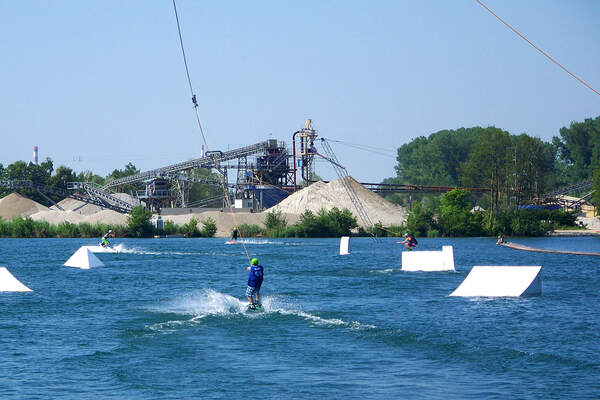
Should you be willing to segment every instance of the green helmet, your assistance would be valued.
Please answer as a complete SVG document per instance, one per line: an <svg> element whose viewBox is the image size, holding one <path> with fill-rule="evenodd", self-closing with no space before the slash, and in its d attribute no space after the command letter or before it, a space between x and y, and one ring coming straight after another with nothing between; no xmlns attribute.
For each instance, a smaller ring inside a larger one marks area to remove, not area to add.
<svg viewBox="0 0 600 400"><path fill-rule="evenodd" d="M259 261L257 258L253 258L251 261L251 265L258 265Z"/></svg>

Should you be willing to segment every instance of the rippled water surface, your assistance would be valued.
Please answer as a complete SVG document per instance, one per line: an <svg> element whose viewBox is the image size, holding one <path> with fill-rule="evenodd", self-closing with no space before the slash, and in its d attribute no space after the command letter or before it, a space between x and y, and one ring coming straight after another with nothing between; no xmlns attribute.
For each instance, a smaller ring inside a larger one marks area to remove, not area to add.
<svg viewBox="0 0 600 400"><path fill-rule="evenodd" d="M116 239L118 254L97 254L106 266L83 271L61 266L82 245L95 245L95 240L71 239L0 239L0 264L35 291L30 293L0 293L0 398L122 399L245 398L368 398L383 399L600 398L600 257L521 252L496 246L494 239L420 239L419 250L440 250L442 245L454 245L456 273L401 272L401 247L392 240L352 239L349 256L338 256L339 239L248 240L247 247L251 257L258 257L265 268L263 313L248 313L242 303L247 279L245 251L241 245L225 245L225 239ZM524 298L472 299L446 297L461 283L473 265L542 265L542 296ZM513 240L534 247L600 252L600 238L549 238Z"/></svg>

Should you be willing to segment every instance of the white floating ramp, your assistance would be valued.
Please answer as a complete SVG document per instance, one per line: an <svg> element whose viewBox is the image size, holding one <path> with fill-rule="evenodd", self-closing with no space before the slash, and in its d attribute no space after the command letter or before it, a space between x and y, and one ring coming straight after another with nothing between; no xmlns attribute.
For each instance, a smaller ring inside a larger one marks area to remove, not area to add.
<svg viewBox="0 0 600 400"><path fill-rule="evenodd" d="M0 267L0 292L28 292L33 291L22 283L9 272L7 268L3 267Z"/></svg>
<svg viewBox="0 0 600 400"><path fill-rule="evenodd" d="M96 246L83 246L86 247L92 252L95 253L116 253L118 252L114 249L110 247L105 247L98 245Z"/></svg>
<svg viewBox="0 0 600 400"><path fill-rule="evenodd" d="M347 236L342 236L340 240L340 247L339 254L342 255L346 255L350 254L349 251L349 237Z"/></svg>
<svg viewBox="0 0 600 400"><path fill-rule="evenodd" d="M430 272L435 271L454 271L455 269L454 265L453 248L452 246L443 246L441 251L402 251L402 270L407 271L426 271Z"/></svg>
<svg viewBox="0 0 600 400"><path fill-rule="evenodd" d="M83 269L89 269L93 267L103 266L104 265L93 253L87 246L82 246L64 263L64 267L65 266Z"/></svg>
<svg viewBox="0 0 600 400"><path fill-rule="evenodd" d="M463 282L459 286L450 296L463 297L515 297L533 295L540 295L542 290L541 279L541 266L474 266Z"/></svg>

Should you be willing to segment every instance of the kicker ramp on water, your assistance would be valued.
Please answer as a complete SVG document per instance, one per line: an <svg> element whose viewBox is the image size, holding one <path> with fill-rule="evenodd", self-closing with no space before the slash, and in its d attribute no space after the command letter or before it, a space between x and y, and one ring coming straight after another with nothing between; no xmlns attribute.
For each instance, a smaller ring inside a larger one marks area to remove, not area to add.
<svg viewBox="0 0 600 400"><path fill-rule="evenodd" d="M87 248L93 253L115 253L118 252L114 249L110 247L103 247L99 245L97 246L82 246Z"/></svg>
<svg viewBox="0 0 600 400"><path fill-rule="evenodd" d="M349 237L347 236L342 236L340 240L340 245L339 254L342 255L346 255L350 254L349 251Z"/></svg>
<svg viewBox="0 0 600 400"><path fill-rule="evenodd" d="M402 270L407 271L426 271L430 272L437 271L454 271L455 269L454 265L453 248L452 246L443 246L441 251L402 251Z"/></svg>
<svg viewBox="0 0 600 400"><path fill-rule="evenodd" d="M84 269L89 269L93 267L103 266L104 265L94 254L87 246L81 246L64 264L64 266L77 268Z"/></svg>
<svg viewBox="0 0 600 400"><path fill-rule="evenodd" d="M516 297L534 295L541 295L542 286L541 281L541 266L474 266L465 279L454 292L449 295L455 297Z"/></svg>
<svg viewBox="0 0 600 400"><path fill-rule="evenodd" d="M7 268L3 267L0 267L0 292L28 292L33 291L22 283L9 272Z"/></svg>

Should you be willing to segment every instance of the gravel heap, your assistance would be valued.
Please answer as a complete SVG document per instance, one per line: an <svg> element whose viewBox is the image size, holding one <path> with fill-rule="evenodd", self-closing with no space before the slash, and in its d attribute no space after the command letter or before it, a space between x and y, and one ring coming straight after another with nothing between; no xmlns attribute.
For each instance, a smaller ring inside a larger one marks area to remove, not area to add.
<svg viewBox="0 0 600 400"><path fill-rule="evenodd" d="M98 206L70 198L66 198L57 203L64 211L54 205L47 209L31 215L31 218L35 220L43 220L53 224L58 224L62 222L68 222L76 224L86 222L91 224L100 223L126 225L127 215ZM134 202L135 200L131 195L124 193L117 193L112 195L128 202Z"/></svg>
<svg viewBox="0 0 600 400"><path fill-rule="evenodd" d="M84 215L88 215L95 214L103 209L99 206L87 203L74 199L70 198L66 198L57 203L63 210L76 212L77 214ZM54 205L50 207L50 210L62 211Z"/></svg>
<svg viewBox="0 0 600 400"><path fill-rule="evenodd" d="M299 215L307 209L317 213L321 208L328 211L335 207L339 209L347 208L356 216L359 226L363 224L340 179L326 183L319 181L293 194L268 211L274 210L289 214ZM386 200L364 187L351 177L346 177L361 203L366 213L373 223L379 222L386 226L404 224L407 214L405 209Z"/></svg>
<svg viewBox="0 0 600 400"><path fill-rule="evenodd" d="M0 200L0 216L5 220L11 220L14 218L19 216L26 217L36 213L39 211L48 210L48 208L15 192L13 192Z"/></svg>
<svg viewBox="0 0 600 400"><path fill-rule="evenodd" d="M58 224L62 222L68 222L76 224L84 222L92 224L98 223L113 224L126 224L127 215L119 213L115 211L109 210L99 206L87 203L71 198L66 198L57 203L64 211L53 205L48 209L40 211L30 216L33 220L42 220L54 224ZM115 196L128 201L132 197L127 194L116 194Z"/></svg>
<svg viewBox="0 0 600 400"><path fill-rule="evenodd" d="M38 212L29 216L34 220L42 220L54 224L58 224L62 222L68 222L76 224L87 222L91 224L99 223L112 224L126 224L127 215L106 209L101 209L100 211L92 214L81 214L77 211L67 210L63 211L57 210L47 210Z"/></svg>

